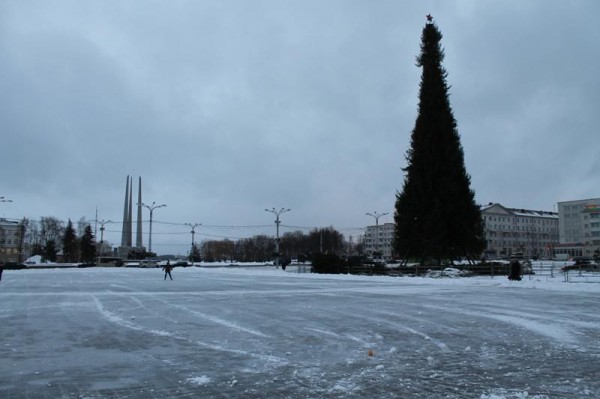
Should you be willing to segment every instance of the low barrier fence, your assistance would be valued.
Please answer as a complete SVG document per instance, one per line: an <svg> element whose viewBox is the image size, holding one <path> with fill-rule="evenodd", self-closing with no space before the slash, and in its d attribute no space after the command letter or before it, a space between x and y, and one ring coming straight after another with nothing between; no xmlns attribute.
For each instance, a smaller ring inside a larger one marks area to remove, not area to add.
<svg viewBox="0 0 600 399"><path fill-rule="evenodd" d="M384 269L375 267L368 265L348 266L344 273L371 275L404 275L423 276L436 271L438 276L445 276L443 272L446 268L450 267L458 269L462 271L466 271L475 276L508 276L510 271L510 264L507 262L499 263L491 262L486 264L464 264L437 266L428 265L426 266L414 264L399 266L388 265ZM527 262L521 261L522 267L522 277L525 279L543 278L541 279L561 281L572 283L600 283L600 269L596 270L589 270L584 267L578 268L564 269L568 266L572 267L572 262L562 261L549 261L533 261Z"/></svg>

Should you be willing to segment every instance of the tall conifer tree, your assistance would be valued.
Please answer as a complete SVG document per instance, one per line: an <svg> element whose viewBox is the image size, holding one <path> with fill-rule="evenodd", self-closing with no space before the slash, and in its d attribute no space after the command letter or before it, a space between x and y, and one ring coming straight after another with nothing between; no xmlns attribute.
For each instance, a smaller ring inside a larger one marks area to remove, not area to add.
<svg viewBox="0 0 600 399"><path fill-rule="evenodd" d="M84 262L89 263L93 262L96 256L96 245L92 229L89 223L85 228L84 232L80 240L80 253L81 261Z"/></svg>
<svg viewBox="0 0 600 399"><path fill-rule="evenodd" d="M69 218L67 226L64 233L63 240L63 255L66 262L73 262L77 259L78 251L78 242L74 227L70 219Z"/></svg>
<svg viewBox="0 0 600 399"><path fill-rule="evenodd" d="M470 177L466 172L463 150L448 96L447 74L442 64L444 53L440 43L442 35L429 14L422 34L421 53L417 58L417 66L422 67L418 113L411 139L411 146L406 155L407 161L403 190L396 195L395 219L396 227L394 243L395 250L400 256L417 259L422 262L430 260L454 259L465 256L471 257L479 256L485 247L480 211L474 199L474 193L470 187Z"/></svg>

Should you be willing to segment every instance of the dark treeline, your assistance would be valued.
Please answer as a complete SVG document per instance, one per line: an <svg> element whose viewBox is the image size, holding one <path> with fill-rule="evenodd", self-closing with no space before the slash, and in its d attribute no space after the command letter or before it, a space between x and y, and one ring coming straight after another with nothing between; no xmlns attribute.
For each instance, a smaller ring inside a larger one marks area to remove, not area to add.
<svg viewBox="0 0 600 399"><path fill-rule="evenodd" d="M66 223L54 217L42 217L39 221L23 219L24 231L25 234L24 241L30 255L39 255L45 260L53 262L57 261L60 255L62 255L61 260L65 262L93 262L95 258L98 249L90 223L83 218L78 221L76 228L70 219Z"/></svg>
<svg viewBox="0 0 600 399"><path fill-rule="evenodd" d="M352 245L345 240L343 235L332 227L311 230L307 235L301 231L286 232L280 238L279 252L282 256L296 259L300 261L310 259L313 254L322 253L341 255L360 252L360 247ZM258 262L265 262L273 259L276 251L276 238L264 235L255 235L255 236L234 241L226 239L220 240L208 240L201 242L199 252L201 259L208 262L221 261Z"/></svg>
<svg viewBox="0 0 600 399"><path fill-rule="evenodd" d="M111 254L114 250L105 242L97 242L90 222L83 217L75 224L70 220L65 222L53 217L42 217L38 220L23 219L25 252L30 256L40 255L44 260L54 262L61 261L70 263L79 262L91 263L100 254ZM362 254L362 244L355 244L346 240L343 234L331 226L326 228L316 228L307 233L298 230L284 233L280 238L279 253L284 257L301 261L310 260L316 254L326 254L340 256ZM264 235L256 235L251 237L235 240L226 239L216 240L206 240L193 246L187 255L190 260L212 262L227 261L250 262L264 262L274 260L276 256L276 237ZM141 259L157 256L153 253L131 250L128 259Z"/></svg>

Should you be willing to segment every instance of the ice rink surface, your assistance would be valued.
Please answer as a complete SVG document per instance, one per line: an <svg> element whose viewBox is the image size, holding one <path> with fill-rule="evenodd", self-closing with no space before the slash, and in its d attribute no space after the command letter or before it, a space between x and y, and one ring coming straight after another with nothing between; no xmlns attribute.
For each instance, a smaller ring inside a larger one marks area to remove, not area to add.
<svg viewBox="0 0 600 399"><path fill-rule="evenodd" d="M107 268L5 271L0 286L0 398L481 398L600 398L600 285L528 280L508 283L506 277L446 279L317 275L270 269L189 268L174 269L173 280L164 281L161 269Z"/></svg>

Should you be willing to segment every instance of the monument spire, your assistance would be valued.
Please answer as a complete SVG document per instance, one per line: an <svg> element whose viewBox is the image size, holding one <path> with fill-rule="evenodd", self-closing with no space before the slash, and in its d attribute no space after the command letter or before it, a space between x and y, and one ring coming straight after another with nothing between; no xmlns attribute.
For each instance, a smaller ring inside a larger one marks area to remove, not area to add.
<svg viewBox="0 0 600 399"><path fill-rule="evenodd" d="M138 191L137 214L137 221L136 244L136 248L143 248L142 227L142 181L140 176L139 178Z"/></svg>
<svg viewBox="0 0 600 399"><path fill-rule="evenodd" d="M122 227L122 233L121 246L126 248L127 244L127 222L128 218L129 190L129 174L126 179L126 186L124 204L123 220Z"/></svg>
<svg viewBox="0 0 600 399"><path fill-rule="evenodd" d="M133 181L133 177L130 178L129 191L129 202L128 206L129 208L128 212L127 229L127 242L126 246L128 247L132 247L132 195Z"/></svg>

